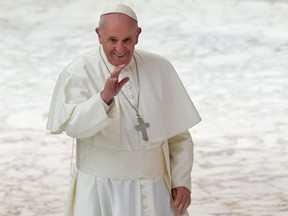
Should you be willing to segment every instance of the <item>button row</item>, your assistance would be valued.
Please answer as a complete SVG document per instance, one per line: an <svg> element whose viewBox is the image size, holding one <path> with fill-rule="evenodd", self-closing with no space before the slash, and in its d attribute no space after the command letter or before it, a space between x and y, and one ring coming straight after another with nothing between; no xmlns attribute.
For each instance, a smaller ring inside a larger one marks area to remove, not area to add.
<svg viewBox="0 0 288 216"><path fill-rule="evenodd" d="M145 185L144 184L140 182L141 184L140 183L141 195L143 210L145 210L146 211L148 208L147 204L145 200L146 199L146 195L144 194L145 192ZM146 215L145 213L143 214Z"/></svg>

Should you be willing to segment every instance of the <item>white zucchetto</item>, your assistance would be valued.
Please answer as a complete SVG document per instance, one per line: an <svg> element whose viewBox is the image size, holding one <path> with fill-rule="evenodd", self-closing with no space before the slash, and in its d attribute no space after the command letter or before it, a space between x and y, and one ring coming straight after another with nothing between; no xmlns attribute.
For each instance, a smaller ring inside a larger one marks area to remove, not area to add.
<svg viewBox="0 0 288 216"><path fill-rule="evenodd" d="M101 16L104 15L114 13L119 13L124 14L130 17L136 21L137 22L138 22L136 14L130 7L124 4L120 3L121 4L112 4L107 7L101 14Z"/></svg>

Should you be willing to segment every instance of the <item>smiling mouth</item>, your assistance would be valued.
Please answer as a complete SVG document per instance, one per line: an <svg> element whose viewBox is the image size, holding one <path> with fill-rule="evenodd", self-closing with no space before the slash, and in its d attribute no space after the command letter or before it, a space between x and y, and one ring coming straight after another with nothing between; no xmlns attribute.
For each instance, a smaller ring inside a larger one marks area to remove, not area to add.
<svg viewBox="0 0 288 216"><path fill-rule="evenodd" d="M120 54L115 54L116 57L121 58L126 56L126 53L122 54L118 55Z"/></svg>
<svg viewBox="0 0 288 216"><path fill-rule="evenodd" d="M127 64L129 60L128 61L129 56L129 52L121 53L122 54L116 53L114 51L113 55L114 61L113 59L115 65L116 64L118 66L122 64Z"/></svg>

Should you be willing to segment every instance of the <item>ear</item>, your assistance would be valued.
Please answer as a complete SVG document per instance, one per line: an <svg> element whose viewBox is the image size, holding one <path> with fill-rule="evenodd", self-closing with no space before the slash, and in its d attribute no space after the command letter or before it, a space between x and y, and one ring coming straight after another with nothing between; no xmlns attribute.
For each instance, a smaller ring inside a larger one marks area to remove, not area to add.
<svg viewBox="0 0 288 216"><path fill-rule="evenodd" d="M98 36L99 43L102 44L101 30L97 27L95 30L95 31Z"/></svg>
<svg viewBox="0 0 288 216"><path fill-rule="evenodd" d="M135 44L139 43L138 42L138 39L140 34L142 31L142 30L139 26L136 31L137 31L136 34L136 40Z"/></svg>

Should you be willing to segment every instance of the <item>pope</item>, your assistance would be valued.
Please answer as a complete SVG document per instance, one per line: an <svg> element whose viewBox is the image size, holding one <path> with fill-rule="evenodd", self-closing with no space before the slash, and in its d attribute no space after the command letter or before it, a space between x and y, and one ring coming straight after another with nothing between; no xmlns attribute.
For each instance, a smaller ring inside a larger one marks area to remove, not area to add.
<svg viewBox="0 0 288 216"><path fill-rule="evenodd" d="M58 78L52 97L47 127L53 134L65 133L76 140L76 168L68 198L65 216L165 216L188 215L187 209L191 202L191 173L193 162L193 142L188 129L197 124L201 119L171 63L165 57L135 48L142 30L138 25L138 20L134 11L123 3L110 6L104 10L100 17L99 26L95 29L99 40L99 47L90 50L76 59L65 68Z"/></svg>

